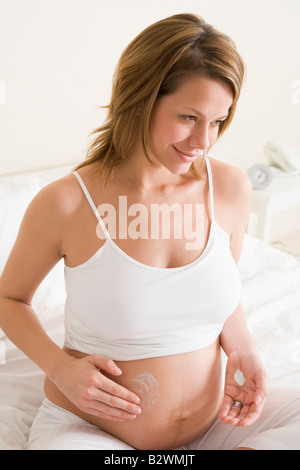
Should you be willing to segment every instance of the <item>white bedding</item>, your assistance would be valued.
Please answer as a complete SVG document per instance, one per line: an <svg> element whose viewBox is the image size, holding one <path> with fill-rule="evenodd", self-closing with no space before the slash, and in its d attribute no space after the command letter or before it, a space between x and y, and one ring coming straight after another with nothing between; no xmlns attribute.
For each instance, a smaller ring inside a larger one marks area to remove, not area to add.
<svg viewBox="0 0 300 470"><path fill-rule="evenodd" d="M256 340L269 375L270 383L278 385L285 384L300 385L300 261L289 255L273 248L259 240L246 236L244 247L239 266L243 287L243 303L249 326ZM25 449L29 429L43 395L43 373L10 342L0 329L0 449ZM47 182L68 172L69 168L57 171L43 172L42 176L28 175L11 177L0 181L0 274L15 239L21 219L29 202ZM59 345L63 345L63 312L65 295L63 273L63 264L61 261L43 282L34 298L34 307L47 332Z"/></svg>

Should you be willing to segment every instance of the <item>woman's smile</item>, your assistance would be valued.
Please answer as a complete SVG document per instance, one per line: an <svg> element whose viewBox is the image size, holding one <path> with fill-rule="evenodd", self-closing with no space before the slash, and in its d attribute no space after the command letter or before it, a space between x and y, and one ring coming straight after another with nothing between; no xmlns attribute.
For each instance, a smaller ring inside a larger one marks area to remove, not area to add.
<svg viewBox="0 0 300 470"><path fill-rule="evenodd" d="M177 154L182 161L186 163L193 163L197 159L200 154L200 152L195 155L196 154L190 154L186 152L183 152L178 149L174 146L173 147Z"/></svg>

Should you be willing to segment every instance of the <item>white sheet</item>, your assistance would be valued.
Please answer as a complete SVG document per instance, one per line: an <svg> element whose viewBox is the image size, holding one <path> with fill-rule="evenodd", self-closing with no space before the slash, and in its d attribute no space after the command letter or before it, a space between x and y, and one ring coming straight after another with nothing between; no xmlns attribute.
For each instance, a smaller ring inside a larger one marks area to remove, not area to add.
<svg viewBox="0 0 300 470"><path fill-rule="evenodd" d="M243 250L239 265L243 288L242 300L246 315L249 328L255 338L269 375L270 381L274 384L296 384L300 385L300 261L288 254L278 250L257 239L246 236Z"/></svg>
<svg viewBox="0 0 300 470"><path fill-rule="evenodd" d="M287 254L275 249L256 239L246 236L244 247L239 265L243 288L243 303L249 326L256 340L269 375L270 384L300 384L300 261ZM43 373L10 342L0 330L0 449L26 449L27 436L30 426L43 395ZM42 177L33 175L9 178L0 182L0 273L15 239L20 222L28 203L47 182L47 173L43 173ZM60 346L63 342L63 312L65 296L63 274L63 265L61 261L53 270L38 289L34 299L34 307L47 332ZM51 179L68 172L69 168L59 170L57 174L51 171Z"/></svg>

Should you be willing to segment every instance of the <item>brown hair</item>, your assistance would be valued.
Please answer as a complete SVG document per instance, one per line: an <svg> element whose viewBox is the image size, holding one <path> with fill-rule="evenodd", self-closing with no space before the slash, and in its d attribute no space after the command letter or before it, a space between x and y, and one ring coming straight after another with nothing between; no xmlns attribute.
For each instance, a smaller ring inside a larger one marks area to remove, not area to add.
<svg viewBox="0 0 300 470"><path fill-rule="evenodd" d="M244 72L244 63L233 42L230 38L205 22L201 17L190 14L178 14L152 24L139 34L127 47L121 56L114 75L111 99L106 120L103 125L92 132L96 135L88 151L87 158L78 168L97 162L101 171L109 168L109 174L113 167L132 154L140 131L145 154L151 162L151 152L148 135L148 130L154 104L159 96L173 93L187 78L196 75L202 76L223 82L229 86L233 94L233 102L226 120L220 124L218 137L222 135L232 120L243 82Z"/></svg>

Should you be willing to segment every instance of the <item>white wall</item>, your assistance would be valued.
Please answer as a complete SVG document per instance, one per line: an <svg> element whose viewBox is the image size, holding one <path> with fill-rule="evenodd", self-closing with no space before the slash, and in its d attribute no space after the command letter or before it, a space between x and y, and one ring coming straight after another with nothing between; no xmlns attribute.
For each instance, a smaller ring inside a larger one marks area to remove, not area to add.
<svg viewBox="0 0 300 470"><path fill-rule="evenodd" d="M190 12L199 14L234 39L247 64L247 80L233 124L215 148L216 156L232 161L245 155L262 155L262 148L266 140L278 137L291 145L300 147L300 92L292 88L300 78L300 2L295 0L152 0L147 2L135 0L0 0L0 100L6 104L0 104L0 175L73 163L84 158L90 131L102 122L104 115L98 106L107 104L109 100L112 74L120 54L129 41L145 27L157 20L178 12Z"/></svg>

